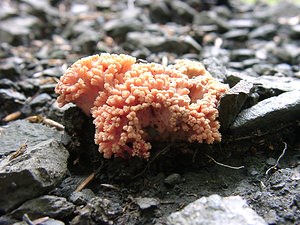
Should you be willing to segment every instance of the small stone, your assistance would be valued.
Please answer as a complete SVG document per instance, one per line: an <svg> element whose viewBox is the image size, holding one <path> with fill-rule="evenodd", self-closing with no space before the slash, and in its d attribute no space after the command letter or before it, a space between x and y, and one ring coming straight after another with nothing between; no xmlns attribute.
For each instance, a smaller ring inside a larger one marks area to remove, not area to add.
<svg viewBox="0 0 300 225"><path fill-rule="evenodd" d="M134 198L134 202L139 206L139 208L143 210L148 209L154 207L158 207L156 206L160 203L159 202L157 199L153 198L141 197L137 197L139 198Z"/></svg>
<svg viewBox="0 0 300 225"><path fill-rule="evenodd" d="M286 183L284 182L280 182L280 183L272 185L271 188L275 190L278 190L283 188L284 186L285 188Z"/></svg>
<svg viewBox="0 0 300 225"><path fill-rule="evenodd" d="M43 106L44 105L52 99L50 95L46 93L43 93L38 95L29 103L32 107L40 106Z"/></svg>
<svg viewBox="0 0 300 225"><path fill-rule="evenodd" d="M233 19L228 21L229 25L232 29L239 28L245 28L252 29L256 27L257 27L258 23L258 22L251 19Z"/></svg>
<svg viewBox="0 0 300 225"><path fill-rule="evenodd" d="M177 173L172 173L174 174L171 174L164 179L164 183L167 185L171 186L172 188L175 185L180 183L182 179L181 175Z"/></svg>
<svg viewBox="0 0 300 225"><path fill-rule="evenodd" d="M111 20L106 23L103 28L107 33L109 35L112 37L117 38L125 38L127 34L127 33L135 31L142 31L143 27L143 24L138 20L134 18L120 18L122 19L117 19Z"/></svg>
<svg viewBox="0 0 300 225"><path fill-rule="evenodd" d="M273 24L265 24L255 29L249 33L249 38L254 39L260 39L258 38L267 39L273 37L273 36L277 31L277 27Z"/></svg>
<svg viewBox="0 0 300 225"><path fill-rule="evenodd" d="M45 195L43 196L29 200L24 203L19 207L13 211L12 210L11 214L13 218L21 220L23 215L26 213L31 219L36 219L44 216L48 216L61 219L65 218L72 214L75 207L72 203L68 202L65 198L54 196L49 195Z"/></svg>
<svg viewBox="0 0 300 225"><path fill-rule="evenodd" d="M234 61L240 61L251 58L255 56L255 52L253 50L249 49L236 49L231 52L231 59Z"/></svg>
<svg viewBox="0 0 300 225"><path fill-rule="evenodd" d="M83 189L83 190L79 192L75 191L72 193L69 199L71 202L77 205L84 205L95 196L94 192L90 189Z"/></svg>
<svg viewBox="0 0 300 225"><path fill-rule="evenodd" d="M267 223L259 216L247 205L246 201L239 196L231 196L223 198L216 194L208 197L203 197L193 202L188 205L182 210L178 212L173 213L167 218L168 224L181 225L202 225L225 224L239 224L248 225L252 224L261 225L266 225Z"/></svg>
<svg viewBox="0 0 300 225"><path fill-rule="evenodd" d="M233 29L235 30L231 30L223 34L223 38L228 39L236 40L243 41L241 40L246 40L248 37L249 30L245 29Z"/></svg>
<svg viewBox="0 0 300 225"><path fill-rule="evenodd" d="M227 71L224 65L215 57L209 57L205 59L202 62L208 72L215 78L216 78L221 81L225 81L227 75Z"/></svg>

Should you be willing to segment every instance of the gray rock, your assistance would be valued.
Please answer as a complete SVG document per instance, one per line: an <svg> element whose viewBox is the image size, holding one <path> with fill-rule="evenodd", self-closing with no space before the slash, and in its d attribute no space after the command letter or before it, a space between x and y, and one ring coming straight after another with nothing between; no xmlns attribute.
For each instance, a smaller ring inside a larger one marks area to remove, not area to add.
<svg viewBox="0 0 300 225"><path fill-rule="evenodd" d="M16 80L20 75L21 74L21 70L20 65L25 61L17 57L10 57L2 60L1 59L0 66L0 78L7 78L12 80Z"/></svg>
<svg viewBox="0 0 300 225"><path fill-rule="evenodd" d="M74 191L71 195L69 199L72 202L77 205L83 205L87 203L88 201L94 197L95 197L95 196L94 192L90 189L83 189L82 191L78 192L79 191Z"/></svg>
<svg viewBox="0 0 300 225"><path fill-rule="evenodd" d="M36 106L40 106L45 104L51 100L52 99L50 95L46 93L42 93L42 94L37 95L29 104L34 107Z"/></svg>
<svg viewBox="0 0 300 225"><path fill-rule="evenodd" d="M285 123L293 121L300 118L300 90L296 90L294 91L287 92L278 96L269 98L264 100L249 108L244 110L239 114L234 122L231 127L231 131L234 133L240 133L238 134L248 133L255 130L260 129L263 131L275 129L279 127L281 123Z"/></svg>
<svg viewBox="0 0 300 225"><path fill-rule="evenodd" d="M98 222L97 224L113 224L113 219L120 215L122 211L122 209L120 205L108 199L97 197L95 197L90 200L86 206L77 210L78 214L78 216L74 217L72 221L71 220L71 224L85 224L87 220L94 220Z"/></svg>
<svg viewBox="0 0 300 225"><path fill-rule="evenodd" d="M178 212L172 213L168 218L168 224L177 225L213 225L217 224L238 225L266 225L267 223L259 216L247 205L246 201L239 196L221 197L218 195L212 195L208 197L203 197L188 205L182 210Z"/></svg>
<svg viewBox="0 0 300 225"><path fill-rule="evenodd" d="M142 22L134 18L120 18L122 19L117 19L111 20L106 23L103 28L108 34L109 35L115 38L125 38L127 34L127 33L135 31L141 31L143 30L143 26Z"/></svg>
<svg viewBox="0 0 300 225"><path fill-rule="evenodd" d="M68 152L58 141L60 135L58 132L40 124L31 124L25 121L18 121L11 123L7 127L2 130L0 138L1 145L1 155L18 150L22 145L25 152L14 158L12 154L6 157L3 157L0 163L0 193L7 193L4 195L0 195L0 210L7 211L27 200L42 194L48 191L61 181L67 170L67 164Z"/></svg>
<svg viewBox="0 0 300 225"><path fill-rule="evenodd" d="M178 0L174 0L169 2L172 10L172 16L174 17L174 21L180 23L192 22L194 18L194 14L195 16L198 12L193 8L186 3L186 2Z"/></svg>
<svg viewBox="0 0 300 225"><path fill-rule="evenodd" d="M247 29L235 29L231 30L223 34L223 38L228 39L236 40L243 41L241 40L246 40L248 37L249 30Z"/></svg>
<svg viewBox="0 0 300 225"><path fill-rule="evenodd" d="M3 117L10 113L14 112L20 109L23 105L26 99L26 97L21 93L13 89L0 89L0 117Z"/></svg>
<svg viewBox="0 0 300 225"><path fill-rule="evenodd" d="M213 77L219 79L217 80L224 81L226 79L227 71L224 65L215 57L211 57L204 59L202 62L206 69Z"/></svg>
<svg viewBox="0 0 300 225"><path fill-rule="evenodd" d="M258 21L256 21L252 19L233 19L228 21L229 25L231 28L232 29L237 29L235 28L241 29L245 28L250 29L252 29L258 26Z"/></svg>
<svg viewBox="0 0 300 225"><path fill-rule="evenodd" d="M54 196L49 195L45 195L34 199L29 200L24 203L19 207L10 213L11 216L16 219L22 219L22 216L26 213L29 217L31 219L36 219L45 216L47 216L60 219L67 217L72 214L75 207L72 203L68 202L65 198Z"/></svg>
<svg viewBox="0 0 300 225"><path fill-rule="evenodd" d="M296 64L297 64L297 58L300 54L300 50L298 46L298 44L292 44L288 43L290 44L285 44L282 46L273 50L274 55L278 57L282 63L282 61L289 63Z"/></svg>
<svg viewBox="0 0 300 225"><path fill-rule="evenodd" d="M11 18L1 21L0 28L0 37L1 41L11 43L15 41L19 41L20 40L22 36L29 37L30 34L32 34L32 30L31 29L35 26L37 26L39 21L36 17L32 16L25 16L21 17L22 16L18 17Z"/></svg>
<svg viewBox="0 0 300 225"><path fill-rule="evenodd" d="M257 38L256 39L262 38L263 39L267 39L273 36L277 31L277 27L273 24L265 24L255 29L249 33L249 38L253 39Z"/></svg>
<svg viewBox="0 0 300 225"><path fill-rule="evenodd" d="M131 32L127 34L126 40L131 44L136 47L142 48L147 47L150 51L155 52L165 51L174 52L178 54L181 54L191 52L199 52L201 51L201 47L191 36L185 35L187 36L173 37L169 37L158 35L152 33L146 32L140 33L142 32Z"/></svg>
<svg viewBox="0 0 300 225"><path fill-rule="evenodd" d="M231 52L231 59L234 61L243 61L243 60L251 58L255 56L255 54L254 50L248 49L236 49Z"/></svg>
<svg viewBox="0 0 300 225"><path fill-rule="evenodd" d="M219 116L218 120L220 121L221 125L221 129L222 131L226 131L230 126L240 111L248 97L253 87L253 83L242 80L238 83L232 88L221 98L219 108Z"/></svg>
<svg viewBox="0 0 300 225"><path fill-rule="evenodd" d="M48 127L40 124L30 123L25 120L18 120L8 124L7 126L1 128L0 137L1 148L0 149L0 157L7 155L15 151L19 147L26 142L28 146L34 146L49 139L53 139L59 142L61 138L61 134L59 132Z"/></svg>
<svg viewBox="0 0 300 225"><path fill-rule="evenodd" d="M228 82L231 86L235 85L238 81L243 80L245 80L254 84L255 84L264 89L270 89L281 92L281 93L284 92L296 90L300 90L300 80L296 78L288 77L283 77L265 76L256 77L248 75L243 73L239 73L231 72L228 76L227 78Z"/></svg>
<svg viewBox="0 0 300 225"><path fill-rule="evenodd" d="M180 174L176 173L172 173L174 174L171 174L164 179L164 183L169 186L172 187L175 185L180 183L182 179Z"/></svg>
<svg viewBox="0 0 300 225"><path fill-rule="evenodd" d="M150 6L150 10L149 14L152 21L155 22L161 23L165 23L171 20L172 15L171 12L170 8L168 6L165 1L153 1L151 5Z"/></svg>
<svg viewBox="0 0 300 225"><path fill-rule="evenodd" d="M155 198L139 197L133 199L135 203L139 206L139 208L143 210L148 209L153 207L157 207L159 204L159 200Z"/></svg>

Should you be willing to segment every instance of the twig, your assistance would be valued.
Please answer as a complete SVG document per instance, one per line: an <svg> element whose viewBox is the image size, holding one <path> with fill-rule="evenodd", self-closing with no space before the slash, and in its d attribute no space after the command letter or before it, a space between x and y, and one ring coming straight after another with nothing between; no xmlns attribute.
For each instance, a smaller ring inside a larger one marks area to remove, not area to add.
<svg viewBox="0 0 300 225"><path fill-rule="evenodd" d="M282 142L284 143L284 148L281 154L278 158L275 164L276 165L274 165L271 167L266 171L266 175L268 175L268 174L271 170L275 170L279 167L278 166L280 160L284 155L286 151L287 147L287 143L286 142Z"/></svg>
<svg viewBox="0 0 300 225"><path fill-rule="evenodd" d="M11 113L6 116L2 119L4 122L8 122L18 119L21 115L22 113L20 111L16 111L16 112Z"/></svg>
<svg viewBox="0 0 300 225"><path fill-rule="evenodd" d="M30 116L26 118L29 122L34 123L42 123L51 127L55 127L58 130L64 130L64 126L61 124L55 121L45 117L38 115L33 115L35 116Z"/></svg>
<svg viewBox="0 0 300 225"><path fill-rule="evenodd" d="M236 167L232 166L217 162L215 159L210 156L206 154L206 156L212 160L212 161L218 165L228 168L237 170L242 169L246 166L242 166Z"/></svg>
<svg viewBox="0 0 300 225"><path fill-rule="evenodd" d="M78 192L79 192L87 186L95 177L95 172L92 173L78 186L75 191Z"/></svg>

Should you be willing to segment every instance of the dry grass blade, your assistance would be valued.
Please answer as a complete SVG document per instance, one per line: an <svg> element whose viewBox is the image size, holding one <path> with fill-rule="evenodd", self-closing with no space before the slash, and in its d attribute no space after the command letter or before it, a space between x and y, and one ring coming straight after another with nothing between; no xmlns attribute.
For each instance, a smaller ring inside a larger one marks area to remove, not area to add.
<svg viewBox="0 0 300 225"><path fill-rule="evenodd" d="M95 177L95 172L92 173L78 186L75 191L78 192L79 192L85 188Z"/></svg>
<svg viewBox="0 0 300 225"><path fill-rule="evenodd" d="M228 165L221 163L217 162L214 158L206 154L206 156L212 160L212 161L218 165L220 165L220 166L228 168L237 170L242 169L246 166L241 166L237 167Z"/></svg>
<svg viewBox="0 0 300 225"><path fill-rule="evenodd" d="M287 143L286 142L282 142L284 143L284 148L281 154L278 158L275 164L276 165L274 165L271 167L266 171L266 175L268 175L268 173L272 170L276 170L278 167L280 159L283 157L286 151L287 147Z"/></svg>

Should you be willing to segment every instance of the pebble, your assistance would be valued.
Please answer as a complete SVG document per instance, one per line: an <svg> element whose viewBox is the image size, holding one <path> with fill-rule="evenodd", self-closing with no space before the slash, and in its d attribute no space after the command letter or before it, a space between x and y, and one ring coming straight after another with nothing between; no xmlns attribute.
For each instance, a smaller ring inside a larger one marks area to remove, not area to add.
<svg viewBox="0 0 300 225"><path fill-rule="evenodd" d="M168 186L173 187L174 185L179 184L182 180L182 179L181 175L177 173L172 173L174 174L171 174L164 179L164 183Z"/></svg>
<svg viewBox="0 0 300 225"><path fill-rule="evenodd" d="M157 207L159 204L159 200L155 198L139 197L133 199L136 204L138 205L141 210L149 209L150 208Z"/></svg>

